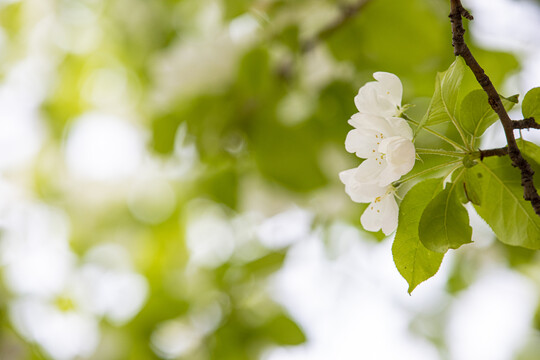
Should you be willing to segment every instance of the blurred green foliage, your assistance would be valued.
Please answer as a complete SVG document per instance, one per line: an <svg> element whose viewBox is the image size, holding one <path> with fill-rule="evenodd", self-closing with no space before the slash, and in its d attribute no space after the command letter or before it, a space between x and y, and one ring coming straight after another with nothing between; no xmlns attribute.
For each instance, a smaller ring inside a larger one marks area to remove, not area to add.
<svg viewBox="0 0 540 360"><path fill-rule="evenodd" d="M346 201L337 172L357 165L357 157L344 151L344 140L349 128L347 120L356 111L352 98L376 70L397 73L404 85L404 103L416 104L417 122L428 107L437 70L443 72L453 61L447 0L368 0L358 13L319 39L318 35L337 19L345 2L310 0L179 0L49 1L43 9L35 9L33 1L0 2L0 24L7 37L7 55L0 58L0 79L7 71L9 65L29 55L27 33L34 31L40 19L51 16L60 34L77 28L69 14L74 8L91 13L96 20L90 26L101 34L94 45L77 51L77 42L68 46L52 33L47 54L54 64L54 76L40 110L44 118L49 151L59 151L74 120L88 111L99 109L113 112L123 106L149 134L149 154L165 161L175 155L178 128L184 126L197 151L198 162L189 175L173 183L176 208L159 224L148 224L133 215L123 200L83 199L84 188L74 193L66 187L61 165L51 165L44 154L30 172L34 180L31 188L43 200L67 210L72 226L72 247L81 255L97 241L110 237L129 248L137 270L147 278L150 288L147 303L132 321L120 328L103 324L101 345L92 359L147 359L160 358L150 339L161 323L173 319L187 319L202 306L216 304L220 310L219 321L190 352L176 357L184 359L258 359L269 347L302 345L307 339L300 325L274 300L267 281L285 262L288 248L272 249L259 244L256 232L248 236L255 247L246 259L233 254L217 266L193 266L186 237L192 201L203 199L225 210L228 222L255 209L267 217L297 204L313 212L322 226L336 219L348 219L356 225L362 208ZM9 292L3 289L0 297L1 345L0 358L41 359L46 357L37 346L26 343L11 329L5 314ZM118 104L98 105L91 90L92 77L103 68L118 68L125 73L127 94ZM497 86L519 65L513 55L471 48ZM519 265L531 257L530 253L503 247L510 263ZM448 286L455 293L467 285L466 276L455 270ZM443 148L447 145L420 134L417 143ZM426 168L442 160L435 156L422 156ZM465 76L463 88L476 88L474 80ZM441 125L449 138L458 139L458 134ZM332 195L319 202L313 199L324 191ZM255 189L247 185L253 181L263 184ZM273 203L257 203L258 199L272 199ZM368 234L373 240L382 238L381 234ZM306 50L305 44L311 41L316 45ZM107 345L110 341L116 345L112 351Z"/></svg>

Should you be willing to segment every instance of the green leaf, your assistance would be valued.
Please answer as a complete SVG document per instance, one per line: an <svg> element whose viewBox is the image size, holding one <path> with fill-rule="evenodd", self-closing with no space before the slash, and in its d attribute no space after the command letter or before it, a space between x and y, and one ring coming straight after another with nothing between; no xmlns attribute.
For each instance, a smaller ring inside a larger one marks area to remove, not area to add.
<svg viewBox="0 0 540 360"><path fill-rule="evenodd" d="M530 90L525 96L523 100L522 107L522 113L525 118L531 117L535 117L536 122L540 122L540 87L537 87Z"/></svg>
<svg viewBox="0 0 540 360"><path fill-rule="evenodd" d="M263 327L262 332L266 335L275 343L281 345L298 345L306 341L306 337L302 331L296 323L285 315L278 315L272 319Z"/></svg>
<svg viewBox="0 0 540 360"><path fill-rule="evenodd" d="M245 265L245 270L251 274L256 274L260 275L269 273L274 271L278 269L282 266L285 259L285 252L274 252L266 255L262 257L250 262Z"/></svg>
<svg viewBox="0 0 540 360"><path fill-rule="evenodd" d="M419 234L420 240L426 248L439 253L444 253L449 249L456 249L463 245L471 242L472 230L469 224L469 218L468 213L459 200L458 187L461 182L457 180L456 182L448 184L445 189L438 194L434 198L423 211L419 226Z"/></svg>
<svg viewBox="0 0 540 360"><path fill-rule="evenodd" d="M429 107L424 117L421 121L416 131L419 131L423 126L432 125L452 120L455 121L455 117L458 93L460 84L464 74L465 65L462 59L459 56L450 66L446 71L437 73L435 87L435 91L430 103Z"/></svg>
<svg viewBox="0 0 540 360"><path fill-rule="evenodd" d="M474 138L480 137L487 129L491 125L498 120L498 116L489 104L487 94L481 89L476 89L467 94L461 103L460 114L458 120L464 130L465 130ZM517 100L518 99L513 97L508 98L501 97L504 108L508 111L514 106Z"/></svg>
<svg viewBox="0 0 540 360"><path fill-rule="evenodd" d="M298 51L300 48L299 34L299 30L298 25L290 25L283 29L277 37L278 40L290 50L294 52Z"/></svg>
<svg viewBox="0 0 540 360"><path fill-rule="evenodd" d="M519 94L514 94L514 95L507 97L503 97L505 96L500 95L502 99L510 102L514 104L518 104L519 102Z"/></svg>
<svg viewBox="0 0 540 360"><path fill-rule="evenodd" d="M442 179L428 179L417 184L407 192L400 206L398 227L392 248L393 258L397 269L409 284L408 290L409 294L421 283L426 280L435 275L439 268L444 255L430 250L424 247L419 238L418 233L419 222L423 211L436 194L442 189Z"/></svg>
<svg viewBox="0 0 540 360"><path fill-rule="evenodd" d="M475 181L476 178L474 172L471 168L465 170L464 176L464 180L463 184L466 196L468 201L469 201L475 205L481 205L482 198L483 194L483 190L478 181Z"/></svg>
<svg viewBox="0 0 540 360"><path fill-rule="evenodd" d="M540 146L537 145L531 142L527 141L522 138L517 138L516 142L525 159L528 161L536 175L533 178L537 189L540 188Z"/></svg>
<svg viewBox="0 0 540 360"><path fill-rule="evenodd" d="M519 170L511 166L509 158L490 157L485 159L473 168L469 169L473 175L468 182L474 186L483 190L480 196L480 205L475 205L476 210L492 229L500 241L508 245L519 246L531 249L540 249L540 217L536 215L530 203L523 199L523 190Z"/></svg>

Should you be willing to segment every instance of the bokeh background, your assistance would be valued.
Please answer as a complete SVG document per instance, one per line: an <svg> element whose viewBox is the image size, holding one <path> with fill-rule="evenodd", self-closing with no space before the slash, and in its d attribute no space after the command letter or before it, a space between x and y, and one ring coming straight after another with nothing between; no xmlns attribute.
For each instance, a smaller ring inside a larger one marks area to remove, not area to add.
<svg viewBox="0 0 540 360"><path fill-rule="evenodd" d="M0 359L179 359L200 360L437 359L536 360L540 351L539 313L540 260L536 252L503 246L471 208L475 243L448 254L439 273L408 296L406 283L397 272L391 258L391 238L363 231L358 221L364 207L349 200L336 174L358 165L358 159L344 150L349 118L355 111L353 96L375 71L394 72L404 83L404 103L414 104L409 116L420 119L432 94L436 72L445 70L453 60L447 0L371 0L356 1L292 0L0 0ZM463 0L476 17L467 34L476 57L504 95L521 94L540 83L540 3L522 0ZM484 146L504 144L497 123L488 132ZM427 137L417 140L431 146L444 146ZM441 160L425 157L426 166Z"/></svg>

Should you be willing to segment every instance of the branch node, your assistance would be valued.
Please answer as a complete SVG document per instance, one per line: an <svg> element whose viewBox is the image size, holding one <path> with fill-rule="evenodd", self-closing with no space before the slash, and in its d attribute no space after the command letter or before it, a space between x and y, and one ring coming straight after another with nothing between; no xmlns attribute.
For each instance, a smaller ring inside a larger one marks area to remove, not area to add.
<svg viewBox="0 0 540 360"><path fill-rule="evenodd" d="M504 156L508 154L508 148L507 146L500 148L489 149L483 150L479 150L480 155L480 159L482 162L485 157L498 156Z"/></svg>
<svg viewBox="0 0 540 360"><path fill-rule="evenodd" d="M529 129L527 130L534 129L540 129L540 124L535 121L535 118L531 117L520 120L514 120L512 121L512 125L513 129Z"/></svg>
<svg viewBox="0 0 540 360"><path fill-rule="evenodd" d="M474 18L471 13L462 6L459 6L459 10L460 16L461 16L471 21L475 19Z"/></svg>

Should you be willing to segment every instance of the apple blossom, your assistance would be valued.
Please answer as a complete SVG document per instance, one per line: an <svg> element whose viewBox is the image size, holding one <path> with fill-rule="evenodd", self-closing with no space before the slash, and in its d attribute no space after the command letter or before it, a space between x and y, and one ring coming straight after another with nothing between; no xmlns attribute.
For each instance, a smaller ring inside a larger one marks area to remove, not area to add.
<svg viewBox="0 0 540 360"><path fill-rule="evenodd" d="M349 132L345 141L346 150L365 160L356 168L345 170L339 174L341 180L345 185L345 190L354 202L371 203L361 217L361 222L364 228L369 231L375 231L382 230L385 235L389 235L397 228L398 218L398 207L395 197L395 189L391 184L399 179L405 174L412 170L416 157L416 151L413 142L413 132L408 123L402 118L398 117L401 113L401 107L402 87L401 82L396 75L383 72L378 72L373 75L377 81L368 83L361 87L354 100L359 112L353 115L348 122L355 128Z"/></svg>
<svg viewBox="0 0 540 360"><path fill-rule="evenodd" d="M375 198L370 204L361 217L361 223L364 228L369 231L375 231L382 230L385 235L389 235L396 230L398 223L398 206L394 194L394 189L392 186L388 186L384 195Z"/></svg>
<svg viewBox="0 0 540 360"><path fill-rule="evenodd" d="M398 116L401 111L401 104L403 88L400 80L396 75L385 72L374 72L373 77L378 81L369 82L359 89L358 95L354 99L356 106L360 113L384 116Z"/></svg>
<svg viewBox="0 0 540 360"><path fill-rule="evenodd" d="M350 169L339 173L341 181L345 184L346 193L350 196L353 201L363 203L369 202L370 204L361 217L361 223L364 228L369 231L375 231L382 230L385 235L388 235L397 229L398 219L398 206L395 199L395 191L393 186L380 187L373 184L367 184L359 182L355 176L356 169Z"/></svg>
<svg viewBox="0 0 540 360"><path fill-rule="evenodd" d="M350 121L355 128L348 133L345 143L346 150L366 159L358 168L355 175L359 182L374 184L383 187L388 185L397 180L413 168L415 160L415 148L412 142L413 134L411 129L404 119L395 117L384 118L380 116L363 114L354 114Z"/></svg>

